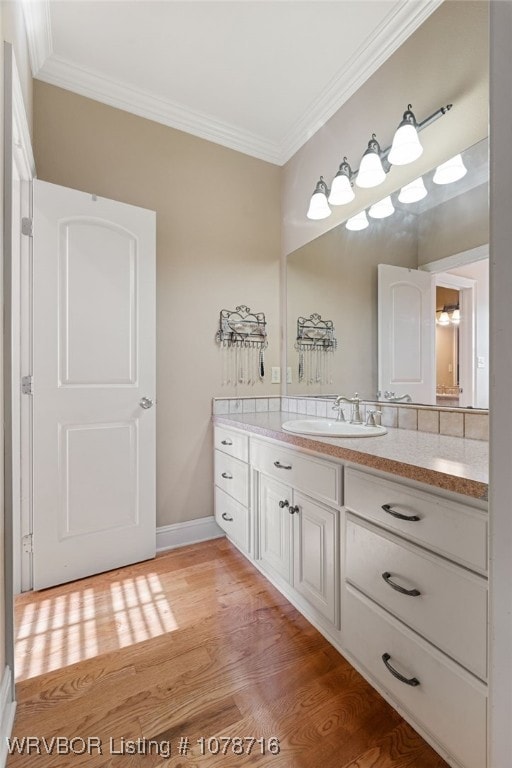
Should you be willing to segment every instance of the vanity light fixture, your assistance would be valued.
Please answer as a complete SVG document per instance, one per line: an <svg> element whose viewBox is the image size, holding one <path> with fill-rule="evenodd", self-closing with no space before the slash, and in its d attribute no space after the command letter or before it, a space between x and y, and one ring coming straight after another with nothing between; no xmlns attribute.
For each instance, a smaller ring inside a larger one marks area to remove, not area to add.
<svg viewBox="0 0 512 768"><path fill-rule="evenodd" d="M307 217L312 220L320 220L328 217L331 213L327 200L327 195L330 193L322 175L320 178L316 185L314 192L312 196L307 214Z"/></svg>
<svg viewBox="0 0 512 768"><path fill-rule="evenodd" d="M444 305L442 309L436 310L436 314L439 314L439 318L436 318L436 324L443 326L455 325L459 325L461 317L459 304L452 305Z"/></svg>
<svg viewBox="0 0 512 768"><path fill-rule="evenodd" d="M467 171L460 154L458 154L437 167L433 178L433 182L440 185L452 183L462 178L466 175Z"/></svg>
<svg viewBox="0 0 512 768"><path fill-rule="evenodd" d="M399 201L406 204L416 202L424 198L428 193L422 177L418 177L418 178L401 188L398 198Z"/></svg>
<svg viewBox="0 0 512 768"><path fill-rule="evenodd" d="M388 161L393 165L405 165L415 161L423 153L423 148L419 140L416 119L412 111L412 106L410 103L405 113L404 111L402 120L397 129L394 136L391 148L387 157Z"/></svg>
<svg viewBox="0 0 512 768"><path fill-rule="evenodd" d="M387 217L393 214L395 210L390 195L381 200L371 206L368 212L369 216L376 219L382 219Z"/></svg>
<svg viewBox="0 0 512 768"><path fill-rule="evenodd" d="M347 160L347 157L344 157L337 173L333 180L330 193L328 199L329 204L334 205L342 205L350 202L356 197L352 187L351 178L353 174L351 167Z"/></svg>
<svg viewBox="0 0 512 768"><path fill-rule="evenodd" d="M355 185L361 188L374 188L383 182L392 165L404 165L412 162L422 154L423 149L418 137L418 133L449 111L453 104L441 107L418 124L409 104L395 133L391 146L382 151L374 133L361 160L359 169L353 170L345 157L339 167L330 191L322 176L316 186L306 216L312 220L327 218L331 212L329 205L343 205L351 202L355 197L351 182L355 179Z"/></svg>
<svg viewBox="0 0 512 768"><path fill-rule="evenodd" d="M356 215L348 219L346 223L346 228L353 231L359 231L368 228L369 224L365 209Z"/></svg>
<svg viewBox="0 0 512 768"><path fill-rule="evenodd" d="M386 173L383 167L381 157L381 149L374 133L369 141L368 146L361 160L360 167L357 174L356 181L356 185L361 188L372 188L381 184L386 179Z"/></svg>

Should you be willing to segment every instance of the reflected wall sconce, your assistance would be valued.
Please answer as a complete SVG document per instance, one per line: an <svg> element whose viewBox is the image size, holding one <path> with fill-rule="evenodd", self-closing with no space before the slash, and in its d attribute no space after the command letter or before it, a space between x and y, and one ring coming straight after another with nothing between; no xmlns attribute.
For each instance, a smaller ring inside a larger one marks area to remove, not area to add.
<svg viewBox="0 0 512 768"><path fill-rule="evenodd" d="M433 182L440 185L452 183L466 176L467 170L459 153L449 160L437 167L433 178Z"/></svg>
<svg viewBox="0 0 512 768"><path fill-rule="evenodd" d="M436 309L436 316L438 313L440 317L436 317L436 324L442 326L459 325L461 317L460 314L460 307L458 303L453 305L444 305L442 309Z"/></svg>
<svg viewBox="0 0 512 768"><path fill-rule="evenodd" d="M317 220L327 218L332 212L330 206L343 205L352 201L355 197L353 183L360 188L372 188L381 184L393 165L404 165L414 162L424 152L418 136L419 132L445 114L451 109L452 104L441 107L424 120L418 123L412 109L413 105L409 104L395 132L392 145L382 150L375 134L373 133L357 170L353 170L345 156L334 178L330 190L322 175L313 192L307 214L308 219ZM440 180L435 183L448 183Z"/></svg>
<svg viewBox="0 0 512 768"><path fill-rule="evenodd" d="M422 177L420 177L401 188L398 198L399 202L406 204L416 202L424 198L428 194Z"/></svg>

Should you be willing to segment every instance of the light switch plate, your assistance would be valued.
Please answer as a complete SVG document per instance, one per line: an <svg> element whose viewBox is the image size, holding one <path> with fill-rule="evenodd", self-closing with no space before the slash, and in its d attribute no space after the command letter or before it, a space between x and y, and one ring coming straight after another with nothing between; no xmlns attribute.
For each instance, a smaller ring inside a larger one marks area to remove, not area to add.
<svg viewBox="0 0 512 768"><path fill-rule="evenodd" d="M272 367L271 370L271 383L280 383L281 379L281 374L280 367Z"/></svg>

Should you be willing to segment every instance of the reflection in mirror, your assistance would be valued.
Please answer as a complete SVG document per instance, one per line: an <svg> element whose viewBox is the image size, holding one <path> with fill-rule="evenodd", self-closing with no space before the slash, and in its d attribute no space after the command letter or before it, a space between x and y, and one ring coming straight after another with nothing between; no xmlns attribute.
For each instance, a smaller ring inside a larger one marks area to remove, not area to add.
<svg viewBox="0 0 512 768"><path fill-rule="evenodd" d="M441 185L433 181L436 168L422 177L428 195L413 203L399 202L399 191L390 196L395 212L386 218L368 218L369 225L364 231L351 231L341 224L291 254L287 261L287 287L288 365L293 372L286 391L292 395L326 395L359 393L362 398L374 400L380 390L382 400L410 395L413 402L454 406L488 408L488 143L486 138L461 154L467 173L455 182ZM430 276L431 286L427 324L431 342L429 362L416 358L416 369L411 373L402 365L400 381L392 365L388 365L388 379L383 379L378 362L395 362L400 354L403 361L413 360L417 352L411 346L419 328L406 326L398 313L379 327L378 316L378 264L391 265ZM338 344L331 361L331 376L318 382L312 376L299 382L299 355L296 349L297 319L317 313L332 320ZM452 329L442 337L437 321L445 305L453 308L448 313ZM436 298L437 288L456 292L449 299ZM418 377L429 383L421 392L412 385ZM459 323L452 322L456 303L458 307ZM385 336L389 346L381 347ZM393 337L392 329L402 330Z"/></svg>

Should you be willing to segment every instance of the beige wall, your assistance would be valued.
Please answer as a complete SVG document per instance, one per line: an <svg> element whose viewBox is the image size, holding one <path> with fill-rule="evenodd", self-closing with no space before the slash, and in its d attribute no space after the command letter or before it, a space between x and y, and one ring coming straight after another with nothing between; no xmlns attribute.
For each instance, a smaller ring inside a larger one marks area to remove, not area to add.
<svg viewBox="0 0 512 768"><path fill-rule="evenodd" d="M445 1L421 26L286 164L283 171L283 252L287 254L332 228L363 208L396 190L409 181L434 167L440 162L488 135L488 3L477 0ZM418 120L423 119L441 106L451 102L455 105L449 113L424 130L421 135L424 153L412 166L394 167L378 190L357 190L356 198L352 203L334 208L330 217L318 222L307 221L306 214L310 196L321 173L330 185L344 154L356 169L372 132L376 133L382 147L389 145L401 116L410 101Z"/></svg>
<svg viewBox="0 0 512 768"><path fill-rule="evenodd" d="M270 164L43 83L34 82L34 148L38 178L155 210L157 214L157 514L159 526L212 515L212 471L211 396L234 395L236 390L221 386L220 353L214 341L220 310L242 304L266 313L269 336L266 383L239 389L239 394L279 394L279 385L270 385L270 366L279 364L279 340L280 169Z"/></svg>
<svg viewBox="0 0 512 768"><path fill-rule="evenodd" d="M292 369L293 382L287 389L289 394L343 393L348 396L356 391L366 399L375 398L377 387L377 264L384 263L413 268L417 267L417 251L416 216L397 210L392 218L372 221L367 230L352 233L343 226L339 226L299 249L287 258L287 285L288 359ZM294 347L298 316L309 317L313 312L321 314L322 318L334 321L338 346L333 358L333 384L324 386L297 382L298 355Z"/></svg>
<svg viewBox="0 0 512 768"><path fill-rule="evenodd" d="M453 198L425 212L419 217L418 240L418 264L422 265L489 243L489 225L488 184L485 183L463 194Z"/></svg>

